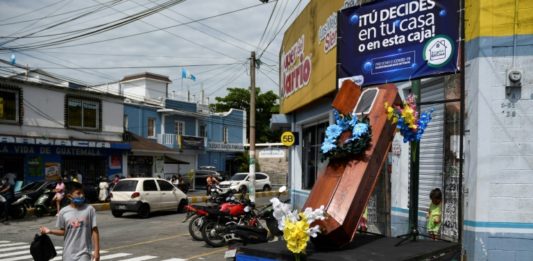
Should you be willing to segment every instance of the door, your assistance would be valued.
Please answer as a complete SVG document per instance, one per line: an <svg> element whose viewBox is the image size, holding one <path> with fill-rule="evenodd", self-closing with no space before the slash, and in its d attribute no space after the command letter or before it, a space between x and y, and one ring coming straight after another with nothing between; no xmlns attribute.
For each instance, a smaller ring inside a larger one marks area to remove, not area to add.
<svg viewBox="0 0 533 261"><path fill-rule="evenodd" d="M164 180L157 180L158 185L159 185L161 196L161 209L165 209L172 210L177 209L178 202L175 195L174 191L175 187L170 183Z"/></svg>
<svg viewBox="0 0 533 261"><path fill-rule="evenodd" d="M256 173L256 190L262 190L264 187L266 180L266 175L261 173Z"/></svg>
<svg viewBox="0 0 533 261"><path fill-rule="evenodd" d="M149 204L151 210L157 210L161 209L161 195L156 184L155 180L151 179L148 179L143 181L143 190L141 193L141 199Z"/></svg>

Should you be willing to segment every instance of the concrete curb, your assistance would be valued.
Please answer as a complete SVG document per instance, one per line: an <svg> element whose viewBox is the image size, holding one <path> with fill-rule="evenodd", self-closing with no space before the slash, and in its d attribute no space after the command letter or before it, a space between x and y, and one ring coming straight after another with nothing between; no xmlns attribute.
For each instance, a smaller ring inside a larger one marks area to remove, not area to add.
<svg viewBox="0 0 533 261"><path fill-rule="evenodd" d="M209 197L207 196L190 196L192 197L188 197L188 200L189 204L196 203L203 203L207 202ZM91 204L95 209L97 211L105 211L110 209L110 204L108 203L94 203L96 204ZM266 197L270 197L277 196L279 192L273 191L267 191L265 192L256 192L256 196L257 198ZM27 208L27 215L34 215L34 210L33 208L29 208L28 210ZM236 198L240 196L240 194L235 194ZM286 192L280 194L285 195L288 193Z"/></svg>

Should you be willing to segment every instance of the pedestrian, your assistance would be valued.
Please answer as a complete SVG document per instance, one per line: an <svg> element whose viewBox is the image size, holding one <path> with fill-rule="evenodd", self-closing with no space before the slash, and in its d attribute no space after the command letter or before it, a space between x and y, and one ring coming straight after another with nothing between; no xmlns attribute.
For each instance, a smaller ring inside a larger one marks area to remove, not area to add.
<svg viewBox="0 0 533 261"><path fill-rule="evenodd" d="M15 183L16 175L13 173L7 173L2 179L2 185L0 188L0 193L2 194L3 198L3 208L4 216L3 220L0 221L7 225L9 221L10 211L10 206L14 199Z"/></svg>
<svg viewBox="0 0 533 261"><path fill-rule="evenodd" d="M40 227L40 234L50 234L64 237L63 260L84 261L100 261L100 255L99 233L97 225L95 209L90 205L86 204L82 185L78 183L73 183L67 195L71 203L60 211L56 223L57 229L50 229L44 226Z"/></svg>
<svg viewBox="0 0 533 261"><path fill-rule="evenodd" d="M427 215L427 231L430 237L434 240L441 238L439 233L440 229L442 213L441 207L442 197L442 191L438 188L434 188L430 193L430 197L431 201Z"/></svg>
<svg viewBox="0 0 533 261"><path fill-rule="evenodd" d="M55 194L52 200L56 204L56 208L57 212L56 216L58 216L61 208L61 203L64 197L65 187L65 185L62 179L58 179L54 190Z"/></svg>
<svg viewBox="0 0 533 261"><path fill-rule="evenodd" d="M209 174L206 180L206 183L207 195L210 195L211 189L212 186L219 183L217 179L211 174Z"/></svg>
<svg viewBox="0 0 533 261"><path fill-rule="evenodd" d="M105 178L103 177L100 178L99 187L99 200L103 202L105 202L106 201L108 197L108 193L109 185Z"/></svg>
<svg viewBox="0 0 533 261"><path fill-rule="evenodd" d="M171 179L171 183L175 186L178 186L179 184L179 180L174 174Z"/></svg>

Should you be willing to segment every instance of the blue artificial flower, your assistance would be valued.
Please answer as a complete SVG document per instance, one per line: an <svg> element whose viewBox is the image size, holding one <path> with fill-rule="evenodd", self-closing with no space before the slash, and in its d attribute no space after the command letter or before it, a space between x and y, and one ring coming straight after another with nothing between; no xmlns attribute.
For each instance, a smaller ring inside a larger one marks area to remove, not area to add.
<svg viewBox="0 0 533 261"><path fill-rule="evenodd" d="M367 133L369 128L368 124L364 123L357 123L353 128L352 132L352 136L358 138L360 138L363 134Z"/></svg>
<svg viewBox="0 0 533 261"><path fill-rule="evenodd" d="M336 140L340 135L343 131L343 129L341 126L334 124L327 127L326 132L327 139L330 138L333 140Z"/></svg>
<svg viewBox="0 0 533 261"><path fill-rule="evenodd" d="M324 155L325 154L329 152L333 149L337 147L336 146L335 144L330 142L326 140L327 141L324 141L321 147L321 151Z"/></svg>
<svg viewBox="0 0 533 261"><path fill-rule="evenodd" d="M355 113L352 113L351 118L351 120L349 122L350 126L352 126L352 127L356 125L358 122L358 121L357 117Z"/></svg>

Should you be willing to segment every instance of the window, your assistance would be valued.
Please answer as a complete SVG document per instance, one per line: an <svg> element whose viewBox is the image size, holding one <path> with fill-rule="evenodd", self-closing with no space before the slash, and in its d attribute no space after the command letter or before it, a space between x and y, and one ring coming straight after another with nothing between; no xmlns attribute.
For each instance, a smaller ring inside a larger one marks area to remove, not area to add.
<svg viewBox="0 0 533 261"><path fill-rule="evenodd" d="M223 129L223 141L224 143L228 143L229 138L228 129L229 128L225 127Z"/></svg>
<svg viewBox="0 0 533 261"><path fill-rule="evenodd" d="M145 180L143 183L143 191L158 191L156 184L154 180Z"/></svg>
<svg viewBox="0 0 533 261"><path fill-rule="evenodd" d="M175 134L178 135L182 136L185 135L185 123L182 121L175 121Z"/></svg>
<svg viewBox="0 0 533 261"><path fill-rule="evenodd" d="M149 137L155 137L155 119L153 118L148 118L148 122L147 124L148 128L147 135Z"/></svg>
<svg viewBox="0 0 533 261"><path fill-rule="evenodd" d="M265 180L267 178L266 175L260 173L256 173L256 177L255 175L256 180Z"/></svg>
<svg viewBox="0 0 533 261"><path fill-rule="evenodd" d="M373 88L371 89L366 89L362 94L359 99L359 100L355 109L355 113L358 114L368 114L371 110L374 102L377 96L378 90L379 89Z"/></svg>
<svg viewBox="0 0 533 261"><path fill-rule="evenodd" d="M171 184L169 182L162 180L157 180L157 182L159 185L161 191L173 191L175 187Z"/></svg>
<svg viewBox="0 0 533 261"><path fill-rule="evenodd" d="M302 143L302 151L303 155L302 166L302 189L312 189L313 186L317 178L318 171L328 162L321 162L322 154L320 151L321 144L325 137L325 131L328 125L327 121L319 124L306 127L303 128Z"/></svg>
<svg viewBox="0 0 533 261"><path fill-rule="evenodd" d="M127 131L128 129L129 122L128 119L128 115L124 115L123 123L124 127L124 130Z"/></svg>
<svg viewBox="0 0 533 261"><path fill-rule="evenodd" d="M134 180L121 180L123 181L119 181L119 182L113 189L113 191L118 191L116 192L123 191L134 191L136 190L138 181Z"/></svg>
<svg viewBox="0 0 533 261"><path fill-rule="evenodd" d="M78 128L95 129L99 129L100 107L100 102L98 101L81 99L79 98L67 98L67 121L68 127Z"/></svg>
<svg viewBox="0 0 533 261"><path fill-rule="evenodd" d="M205 137L207 136L206 131L206 126L204 125L200 125L199 128L199 136L201 137Z"/></svg>
<svg viewBox="0 0 533 261"><path fill-rule="evenodd" d="M14 123L18 122L19 116L19 90L3 90L3 88L0 92L0 122L10 122Z"/></svg>

